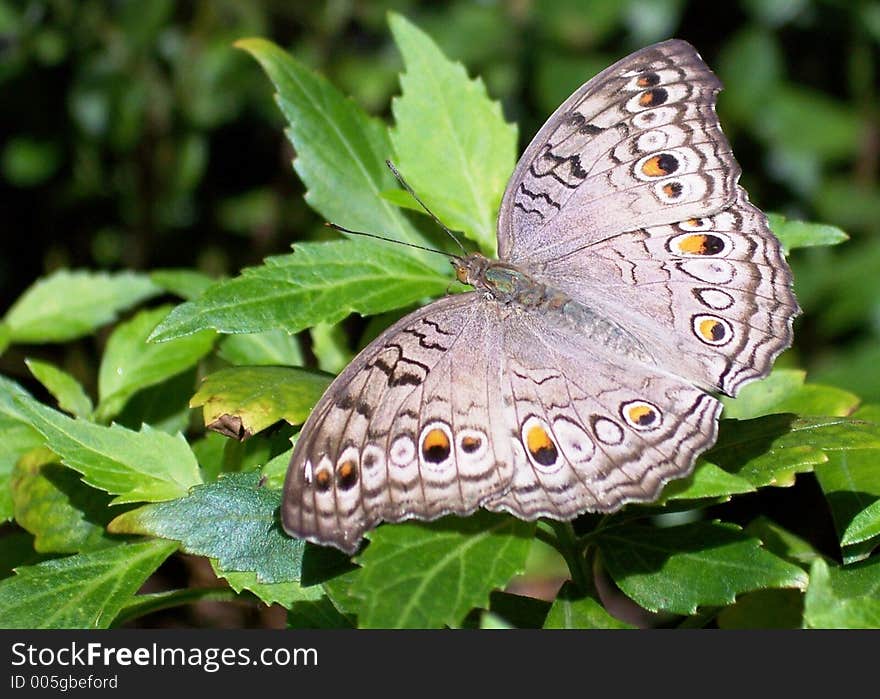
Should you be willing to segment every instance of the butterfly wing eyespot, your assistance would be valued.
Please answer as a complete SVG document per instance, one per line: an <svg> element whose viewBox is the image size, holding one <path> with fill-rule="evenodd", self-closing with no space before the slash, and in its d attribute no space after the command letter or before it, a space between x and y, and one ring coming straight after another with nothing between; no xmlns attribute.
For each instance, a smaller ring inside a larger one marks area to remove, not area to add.
<svg viewBox="0 0 880 699"><path fill-rule="evenodd" d="M288 470L281 513L285 529L293 535L354 553L364 533L381 523L469 513L480 507L530 520L543 516L569 520L586 511L613 512L630 502L652 502L667 481L690 474L697 456L715 442L721 405L709 391L733 395L747 382L767 375L776 356L792 342L792 320L800 311L791 288L791 274L763 213L752 204L738 183L740 171L714 108L721 84L693 47L677 39L643 48L613 64L575 91L549 118L522 155L504 193L497 223L500 264L475 255L455 260L455 277L479 290L438 300L400 320L368 345L333 382L303 427ZM499 280L509 282L502 299Z"/></svg>

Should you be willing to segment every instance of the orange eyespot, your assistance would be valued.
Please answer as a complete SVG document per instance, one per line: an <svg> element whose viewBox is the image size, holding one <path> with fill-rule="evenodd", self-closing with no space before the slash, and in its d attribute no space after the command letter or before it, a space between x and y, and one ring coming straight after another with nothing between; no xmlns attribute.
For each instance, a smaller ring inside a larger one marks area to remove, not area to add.
<svg viewBox="0 0 880 699"><path fill-rule="evenodd" d="M332 475L329 469L323 468L316 472L315 477L315 483L318 490L323 492L328 491L332 484Z"/></svg>
<svg viewBox="0 0 880 699"><path fill-rule="evenodd" d="M469 454L475 452L480 448L482 441L479 437L470 436L466 436L461 439L461 447L464 452Z"/></svg>
<svg viewBox="0 0 880 699"><path fill-rule="evenodd" d="M665 184L662 189L665 195L670 198L676 198L681 195L682 190L682 186L680 182L670 182L672 183Z"/></svg>
<svg viewBox="0 0 880 699"><path fill-rule="evenodd" d="M449 439L445 431L439 428L434 428L427 431L424 436L422 442L422 453L425 460L434 463L440 463L446 460L450 453L451 447Z"/></svg>
<svg viewBox="0 0 880 699"><path fill-rule="evenodd" d="M641 425L647 425L653 422L656 418L656 413L652 408L646 405L639 405L629 408L628 413L629 420L633 423Z"/></svg>
<svg viewBox="0 0 880 699"><path fill-rule="evenodd" d="M638 101L640 106L645 107L660 105L666 102L668 98L668 92L663 88L656 88L646 91L640 96Z"/></svg>
<svg viewBox="0 0 880 699"><path fill-rule="evenodd" d="M347 490L354 486L357 481L357 467L355 462L351 460L347 460L338 466L337 471L337 482L340 489Z"/></svg>
<svg viewBox="0 0 880 699"><path fill-rule="evenodd" d="M699 337L707 343L717 345L724 344L730 339L731 333L729 325L725 321L708 316L700 316L695 319L694 328Z"/></svg>
<svg viewBox="0 0 880 699"><path fill-rule="evenodd" d="M653 156L647 159L642 165L641 170L646 176L653 177L660 177L670 174L678 169L678 161L673 155L666 153Z"/></svg>
<svg viewBox="0 0 880 699"><path fill-rule="evenodd" d="M539 425L533 425L528 430L526 436L526 444L527 448L537 463L547 466L555 463L558 457L558 453L555 445L546 430Z"/></svg>

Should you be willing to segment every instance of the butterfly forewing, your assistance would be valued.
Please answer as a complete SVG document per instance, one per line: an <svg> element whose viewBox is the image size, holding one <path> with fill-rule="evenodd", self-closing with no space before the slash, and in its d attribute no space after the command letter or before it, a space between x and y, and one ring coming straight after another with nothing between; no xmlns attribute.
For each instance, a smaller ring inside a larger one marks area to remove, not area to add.
<svg viewBox="0 0 880 699"><path fill-rule="evenodd" d="M689 43L673 40L638 51L599 74L572 95L551 117L524 153L506 190L499 218L499 257L516 263L531 264L552 260L621 231L682 220L720 209L732 200L739 169L718 124L713 104L721 85Z"/></svg>

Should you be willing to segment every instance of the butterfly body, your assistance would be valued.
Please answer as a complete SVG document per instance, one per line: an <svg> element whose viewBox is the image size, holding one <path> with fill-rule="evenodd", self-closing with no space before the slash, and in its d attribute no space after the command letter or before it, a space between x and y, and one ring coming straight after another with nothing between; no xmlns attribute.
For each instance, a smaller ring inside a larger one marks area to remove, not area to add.
<svg viewBox="0 0 880 699"><path fill-rule="evenodd" d="M484 292L486 299L506 307L515 312L537 313L556 318L562 324L612 351L645 361L650 361L650 356L640 342L623 327L610 321L600 313L565 293L529 274L529 272L511 264L490 260L477 252L465 257L453 260L458 280Z"/></svg>
<svg viewBox="0 0 880 699"><path fill-rule="evenodd" d="M585 511L613 512L629 502L651 502L669 480L689 474L697 456L715 442L721 405L712 393L735 394L741 385L767 374L776 356L791 343L791 322L799 310L791 288L791 274L765 218L737 184L739 170L713 108L720 84L689 43L673 40L639 50L591 79L558 108L525 151L504 193L498 220L499 261L476 253L452 259L456 278L475 290L442 298L401 319L367 346L333 382L303 427L288 470L281 513L286 532L354 553L364 532L382 522L470 513L480 507L525 518L570 519Z"/></svg>

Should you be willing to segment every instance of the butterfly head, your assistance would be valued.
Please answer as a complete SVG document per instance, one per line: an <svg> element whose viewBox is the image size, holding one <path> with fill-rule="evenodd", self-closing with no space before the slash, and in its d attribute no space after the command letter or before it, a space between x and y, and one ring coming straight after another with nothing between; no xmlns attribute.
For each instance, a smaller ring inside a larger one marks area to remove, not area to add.
<svg viewBox="0 0 880 699"><path fill-rule="evenodd" d="M455 270L456 277L459 282L478 288L483 288L486 270L493 262L479 253L472 253L462 257L456 256L450 260Z"/></svg>

